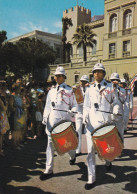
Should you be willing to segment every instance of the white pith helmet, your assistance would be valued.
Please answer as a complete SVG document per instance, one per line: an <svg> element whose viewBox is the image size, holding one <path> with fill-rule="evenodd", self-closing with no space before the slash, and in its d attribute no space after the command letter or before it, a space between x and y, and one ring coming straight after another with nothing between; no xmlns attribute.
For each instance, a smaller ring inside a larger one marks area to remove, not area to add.
<svg viewBox="0 0 137 194"><path fill-rule="evenodd" d="M64 75L66 78L66 74L64 68L59 66L60 67L57 67L55 72L54 75Z"/></svg>
<svg viewBox="0 0 137 194"><path fill-rule="evenodd" d="M95 70L100 70L104 71L105 75L106 73L106 71L104 67L101 63L98 63L94 65L92 72L94 73Z"/></svg>
<svg viewBox="0 0 137 194"><path fill-rule="evenodd" d="M125 79L123 78L124 79L120 79L120 83L127 83Z"/></svg>
<svg viewBox="0 0 137 194"><path fill-rule="evenodd" d="M116 73L112 73L110 77L110 80L114 80L112 79L120 81L120 79L119 74L115 72Z"/></svg>
<svg viewBox="0 0 137 194"><path fill-rule="evenodd" d="M83 75L80 80L81 81L85 81L89 82L89 77L87 75Z"/></svg>

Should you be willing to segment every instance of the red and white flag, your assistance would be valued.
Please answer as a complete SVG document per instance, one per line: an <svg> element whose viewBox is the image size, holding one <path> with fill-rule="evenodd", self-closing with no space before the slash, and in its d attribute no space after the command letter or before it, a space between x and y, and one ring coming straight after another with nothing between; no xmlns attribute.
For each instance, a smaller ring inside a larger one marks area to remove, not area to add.
<svg viewBox="0 0 137 194"><path fill-rule="evenodd" d="M135 81L137 81L137 74L136 74L131 81L130 84L131 91L133 92L135 84Z"/></svg>

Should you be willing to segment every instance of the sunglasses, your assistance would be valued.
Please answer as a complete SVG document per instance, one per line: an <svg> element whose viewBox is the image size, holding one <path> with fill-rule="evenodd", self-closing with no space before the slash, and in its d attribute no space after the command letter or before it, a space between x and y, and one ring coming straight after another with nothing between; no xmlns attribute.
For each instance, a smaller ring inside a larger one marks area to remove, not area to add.
<svg viewBox="0 0 137 194"><path fill-rule="evenodd" d="M62 75L60 74L58 75L54 75L57 77L62 77Z"/></svg>
<svg viewBox="0 0 137 194"><path fill-rule="evenodd" d="M95 70L94 73L102 73L104 71L100 70Z"/></svg>

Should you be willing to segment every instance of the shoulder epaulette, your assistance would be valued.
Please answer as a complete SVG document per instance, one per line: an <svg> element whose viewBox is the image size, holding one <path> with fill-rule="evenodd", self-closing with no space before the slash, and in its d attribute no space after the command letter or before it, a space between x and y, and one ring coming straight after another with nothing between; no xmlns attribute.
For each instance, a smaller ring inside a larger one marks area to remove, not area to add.
<svg viewBox="0 0 137 194"><path fill-rule="evenodd" d="M110 83L112 82L108 80L104 80L108 83Z"/></svg>
<svg viewBox="0 0 137 194"><path fill-rule="evenodd" d="M71 88L73 88L69 85L66 85Z"/></svg>

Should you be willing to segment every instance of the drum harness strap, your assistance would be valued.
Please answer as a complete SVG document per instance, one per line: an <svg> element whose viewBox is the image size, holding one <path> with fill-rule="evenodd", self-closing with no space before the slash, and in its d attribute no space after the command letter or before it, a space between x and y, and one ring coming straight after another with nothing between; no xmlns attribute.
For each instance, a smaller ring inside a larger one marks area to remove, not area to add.
<svg viewBox="0 0 137 194"><path fill-rule="evenodd" d="M126 92L126 99L122 102L121 98L120 97L120 89L118 87L118 96L119 100L121 103L122 104L124 104L127 99L127 89Z"/></svg>
<svg viewBox="0 0 137 194"><path fill-rule="evenodd" d="M67 94L63 89L61 92L61 97L63 102L68 105L71 110L71 106L74 104L71 105L71 103L68 103L64 100L63 95L67 96L70 100L71 95L72 97L73 95L73 99L74 101L74 96L72 91L71 94Z"/></svg>
<svg viewBox="0 0 137 194"><path fill-rule="evenodd" d="M111 101L111 102L108 100L104 93L105 87L100 93L101 96L103 94L104 97L108 103L112 106L113 100L112 98Z"/></svg>

